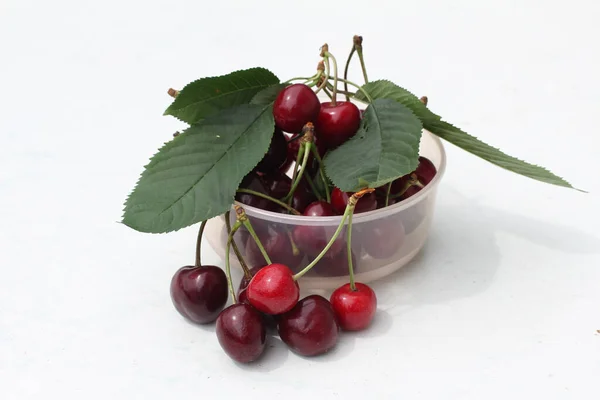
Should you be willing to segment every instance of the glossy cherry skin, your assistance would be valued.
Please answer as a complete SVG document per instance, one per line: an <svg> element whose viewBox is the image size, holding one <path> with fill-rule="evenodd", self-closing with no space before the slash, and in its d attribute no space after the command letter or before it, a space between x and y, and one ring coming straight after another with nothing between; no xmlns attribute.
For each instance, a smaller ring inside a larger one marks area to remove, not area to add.
<svg viewBox="0 0 600 400"><path fill-rule="evenodd" d="M275 315L285 313L294 307L298 301L299 295L299 288L297 282L294 281L292 271L286 266L282 264L273 263L262 268L256 273L250 282L247 289L247 297L250 304L258 310L268 314Z"/></svg>
<svg viewBox="0 0 600 400"><path fill-rule="evenodd" d="M187 319L195 323L202 324L213 322L224 308L228 298L228 292L227 279L223 270L215 266L204 266L200 267L190 266L186 266L179 269L172 278L170 286L170 294L173 304L178 312Z"/></svg>
<svg viewBox="0 0 600 400"><path fill-rule="evenodd" d="M341 329L348 331L357 331L365 329L370 325L376 313L377 305L377 298L374 291L368 285L356 282L355 284L356 290L352 290L349 283L340 287L333 292L330 298L331 305L336 317L336 319Z"/></svg>
<svg viewBox="0 0 600 400"><path fill-rule="evenodd" d="M383 219L376 222L374 221L356 226L356 237L361 243L364 250L372 257L378 259L386 259L394 255L405 242L406 235L404 227L401 221L396 215L387 219Z"/></svg>
<svg viewBox="0 0 600 400"><path fill-rule="evenodd" d="M342 249L339 253L332 257L326 255L311 269L307 275L311 273L321 276L334 277L345 276L349 275L349 269L347 253L346 249ZM353 251L351 255L352 259L353 269L355 273L361 268Z"/></svg>
<svg viewBox="0 0 600 400"><path fill-rule="evenodd" d="M279 171L270 174L262 177L263 186L267 189L268 194L272 197L277 199L281 199L287 195L290 191L292 182L290 177L283 173Z"/></svg>
<svg viewBox="0 0 600 400"><path fill-rule="evenodd" d="M296 248L297 255L294 252L290 237L284 227L272 225L268 228L267 232L258 234L260 240L271 260L285 265L295 272L303 258L303 254ZM254 239L250 235L247 239L245 250L245 258L248 263L252 265L266 265L266 261Z"/></svg>
<svg viewBox="0 0 600 400"><path fill-rule="evenodd" d="M342 144L356 134L360 126L361 114L357 106L350 102L341 101L334 105L330 102L326 102L321 104L319 115L315 127L319 140L324 141L327 148L332 149Z"/></svg>
<svg viewBox="0 0 600 400"><path fill-rule="evenodd" d="M266 329L263 322L262 316L250 305L243 303L236 303L223 310L217 319L216 326L216 332L219 343L228 356L234 360L241 363L249 363L258 359L264 351L266 343Z"/></svg>
<svg viewBox="0 0 600 400"><path fill-rule="evenodd" d="M338 215L344 214L347 205L352 193L344 192L337 188L334 188L331 193L331 203L334 210ZM371 211L377 209L377 200L375 192L364 194L359 200L356 205L354 210L354 214Z"/></svg>
<svg viewBox="0 0 600 400"><path fill-rule="evenodd" d="M294 228L293 234L293 238L298 248L310 257L314 257L320 253L325 247L335 232L336 227L311 226L307 225L299 225ZM315 217L324 216L331 216L335 215L333 209L329 203L321 201L311 203L304 211L302 215ZM339 253L345 245L344 235L345 227L325 255L333 257Z"/></svg>
<svg viewBox="0 0 600 400"><path fill-rule="evenodd" d="M311 88L303 84L292 84L281 91L276 98L273 105L273 114L276 126L285 132L294 133L299 133L307 122L315 122L319 114L320 106L321 106L318 98Z"/></svg>
<svg viewBox="0 0 600 400"><path fill-rule="evenodd" d="M290 139L288 143L288 160L295 162L301 145L301 140L296 139L300 134L294 134ZM314 157L312 150L308 159L307 166L307 170L311 175L315 175L318 170L318 164ZM317 150L321 159L326 155L327 149L323 141L319 140L315 135L314 142L317 148Z"/></svg>
<svg viewBox="0 0 600 400"><path fill-rule="evenodd" d="M275 128L269 147L265 155L255 168L255 170L261 173L266 174L277 172L283 166L287 159L287 141L281 129Z"/></svg>
<svg viewBox="0 0 600 400"><path fill-rule="evenodd" d="M339 334L339 327L336 321L334 313L330 303L324 297L317 295L312 295L304 298L290 311L280 316L278 323L278 330L281 340L288 345L292 351L303 356L315 356L325 353L330 350L336 345Z"/></svg>

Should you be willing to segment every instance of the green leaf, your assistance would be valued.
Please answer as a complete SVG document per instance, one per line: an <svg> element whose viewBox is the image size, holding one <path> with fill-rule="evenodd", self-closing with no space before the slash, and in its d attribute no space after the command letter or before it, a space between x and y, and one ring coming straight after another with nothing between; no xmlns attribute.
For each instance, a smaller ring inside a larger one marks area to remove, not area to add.
<svg viewBox="0 0 600 400"><path fill-rule="evenodd" d="M440 117L432 112L413 94L389 81L381 80L367 83L363 87L373 99L385 98L394 100L411 109L420 119L424 128L439 137L493 164L518 174L546 183L569 188L574 188L570 183L542 167L529 163L506 154L500 150L487 144L447 122L443 121ZM355 96L360 100L365 100L365 95L358 91Z"/></svg>
<svg viewBox="0 0 600 400"><path fill-rule="evenodd" d="M344 191L354 191L366 187L375 188L407 174L415 170L418 164L418 155L422 126L420 120L405 106L391 99L377 99L366 108L362 121L360 129L354 137L336 149L328 153L324 161L326 173L337 187Z"/></svg>
<svg viewBox="0 0 600 400"><path fill-rule="evenodd" d="M164 233L177 230L224 213L233 205L235 193L243 177L258 164L268 149L273 134L274 122L271 107L247 104L224 110L218 114L208 117L198 124L191 126L182 134L164 145L145 168L135 188L126 201L123 218L124 224L138 231L153 233Z"/></svg>
<svg viewBox="0 0 600 400"><path fill-rule="evenodd" d="M267 69L258 67L236 71L226 75L202 78L186 85L164 113L164 115L171 115L191 125L226 108L249 103L258 92L274 84L279 83L279 79Z"/></svg>
<svg viewBox="0 0 600 400"><path fill-rule="evenodd" d="M255 95L250 102L250 104L268 105L274 102L277 96L283 88L289 85L285 83L279 83L268 87L262 90Z"/></svg>

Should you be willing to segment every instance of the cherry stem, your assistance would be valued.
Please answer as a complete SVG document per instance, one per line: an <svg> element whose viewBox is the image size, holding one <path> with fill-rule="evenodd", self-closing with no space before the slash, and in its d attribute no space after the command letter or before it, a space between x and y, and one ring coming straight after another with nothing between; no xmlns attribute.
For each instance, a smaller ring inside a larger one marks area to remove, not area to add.
<svg viewBox="0 0 600 400"><path fill-rule="evenodd" d="M242 223L249 232L267 263L270 264L272 263L264 247L254 229L251 223L248 219L243 208L239 207L240 206L236 206L237 220Z"/></svg>
<svg viewBox="0 0 600 400"><path fill-rule="evenodd" d="M315 80L320 74L318 73L310 77L296 77L286 80L288 81L283 82L283 84L287 84L297 80L303 80L306 82Z"/></svg>
<svg viewBox="0 0 600 400"><path fill-rule="evenodd" d="M350 213L349 212L348 219L347 244L347 251L348 263L349 273L350 287L352 291L356 290L354 275L353 267L352 254L352 220L354 207Z"/></svg>
<svg viewBox="0 0 600 400"><path fill-rule="evenodd" d="M333 90L332 97L333 97L331 102L334 107L336 105L337 97L338 72L337 63L336 59L329 51L325 51L325 54L324 52L326 58L331 58L331 59L333 66L334 77Z"/></svg>
<svg viewBox="0 0 600 400"><path fill-rule="evenodd" d="M348 76L348 74L349 66L355 51L357 49L353 46L346 63L344 71L344 79L347 80ZM348 93L348 83L344 81L344 89L346 97L346 101L350 101L350 99Z"/></svg>
<svg viewBox="0 0 600 400"><path fill-rule="evenodd" d="M327 87L323 88L323 90L328 97L332 100L333 100L333 96L330 91L329 91Z"/></svg>
<svg viewBox="0 0 600 400"><path fill-rule="evenodd" d="M288 230L289 231L286 231L288 238L289 238L292 249L292 253L294 256L298 256L300 253L300 251L297 246L294 240L293 239L292 233Z"/></svg>
<svg viewBox="0 0 600 400"><path fill-rule="evenodd" d="M313 142L307 141L303 143L303 147L304 151L302 164L297 176L293 183L289 193L288 192L287 199L288 205L290 205L293 199L293 195L299 184L302 179L308 160L310 153L310 146Z"/></svg>
<svg viewBox="0 0 600 400"><path fill-rule="evenodd" d="M354 35L354 46L358 55L360 62L364 80L365 84L369 82L368 79L364 60L362 43L363 39L362 36L360 36L356 35L355 37Z"/></svg>
<svg viewBox="0 0 600 400"><path fill-rule="evenodd" d="M249 270L245 261L242 256L236 243L233 239L231 244L238 260L244 272L245 277L251 279L252 275ZM230 211L225 212L225 221L227 229L228 234L230 234L232 230L231 228L230 219Z"/></svg>
<svg viewBox="0 0 600 400"><path fill-rule="evenodd" d="M334 243L337 238L342 230L345 224L345 222L350 213L352 213L355 207L358 200L365 194L370 193L375 190L370 188L361 190L353 194L349 200L339 225L331 238L327 244L321 252L310 264L293 276L294 281L299 279L313 268L324 256Z"/></svg>
<svg viewBox="0 0 600 400"><path fill-rule="evenodd" d="M239 193L244 193L252 195L263 198L272 202L284 208L288 211L295 215L301 215L301 213L285 203L272 197L262 193L253 190L240 188L236 191Z"/></svg>
<svg viewBox="0 0 600 400"><path fill-rule="evenodd" d="M392 186L392 182L389 182L387 186L386 192L385 203L386 208L389 204L391 188Z"/></svg>
<svg viewBox="0 0 600 400"><path fill-rule="evenodd" d="M179 94L180 93L179 90L173 89L174 88L169 88L167 92L170 97L176 98Z"/></svg>
<svg viewBox="0 0 600 400"><path fill-rule="evenodd" d="M230 233L229 232L228 239L226 249L226 274L228 282L228 286L232 299L232 304L236 304L237 302L232 282L231 274L230 261L230 250L231 244L233 240L233 236L242 224L241 220L237 220L233 226Z"/></svg>
<svg viewBox="0 0 600 400"><path fill-rule="evenodd" d="M323 183L327 201L329 204L331 201L330 194L328 184L326 179L322 160L315 144L313 143L312 142L311 149L313 154L318 163L319 169L319 174Z"/></svg>
<svg viewBox="0 0 600 400"><path fill-rule="evenodd" d="M340 81L345 82L355 87L363 93L369 102L369 103L373 102L373 99L372 98L366 90L362 87L351 81L345 79L339 78ZM328 79L332 79L331 77Z"/></svg>
<svg viewBox="0 0 600 400"><path fill-rule="evenodd" d="M320 84L314 94L318 94L320 90L324 88L328 81L330 77L330 65L328 57L324 57L325 71L323 82Z"/></svg>
<svg viewBox="0 0 600 400"><path fill-rule="evenodd" d="M292 183L295 182L298 173L298 169L300 166L301 161L303 158L304 150L304 146L300 145L299 149L294 166L294 168L292 176ZM284 198L283 200L287 200L289 195L290 195L290 191Z"/></svg>
<svg viewBox="0 0 600 400"><path fill-rule="evenodd" d="M312 179L308 173L305 177L305 178L309 185L313 193L317 198L320 201L324 200L321 194L317 189Z"/></svg>
<svg viewBox="0 0 600 400"><path fill-rule="evenodd" d="M195 265L196 267L200 267L202 266L201 261L201 245L203 233L207 222L206 220L201 222L201 224L198 232L196 244L195 261Z"/></svg>

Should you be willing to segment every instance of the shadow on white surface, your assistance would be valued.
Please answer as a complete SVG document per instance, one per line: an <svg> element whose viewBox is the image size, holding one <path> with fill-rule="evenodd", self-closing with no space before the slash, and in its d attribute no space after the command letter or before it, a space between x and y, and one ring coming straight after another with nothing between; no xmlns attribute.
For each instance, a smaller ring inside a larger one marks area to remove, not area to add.
<svg viewBox="0 0 600 400"><path fill-rule="evenodd" d="M275 330L267 333L267 347L261 358L250 364L235 363L239 368L251 372L260 373L270 372L283 366L290 355L290 350L281 340L277 335Z"/></svg>

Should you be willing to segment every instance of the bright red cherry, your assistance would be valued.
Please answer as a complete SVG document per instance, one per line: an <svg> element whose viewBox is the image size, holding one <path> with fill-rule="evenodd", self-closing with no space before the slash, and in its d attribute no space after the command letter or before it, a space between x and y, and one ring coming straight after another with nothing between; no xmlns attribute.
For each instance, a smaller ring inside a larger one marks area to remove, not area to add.
<svg viewBox="0 0 600 400"><path fill-rule="evenodd" d="M320 253L328 243L336 229L336 227L311 226L307 225L299 225L294 228L293 234L293 238L298 248L310 257L314 257ZM335 215L333 209L329 203L322 201L318 201L310 204L303 212L303 216L331 216ZM343 231L336 239L326 254L330 257L337 255L345 246L344 236Z"/></svg>
<svg viewBox="0 0 600 400"><path fill-rule="evenodd" d="M344 192L337 188L334 188L331 194L331 203L333 208L337 214L341 215L344 213L349 200L353 193ZM377 200L375 192L371 192L364 195L358 201L354 210L354 214L359 213L371 211L377 209Z"/></svg>
<svg viewBox="0 0 600 400"><path fill-rule="evenodd" d="M303 84L293 84L283 89L278 95L273 106L273 115L277 127L286 132L293 133L300 132L307 122L315 122L319 114L320 107L320 103L318 98L311 88Z"/></svg>
<svg viewBox="0 0 600 400"><path fill-rule="evenodd" d="M315 356L325 353L333 348L337 342L339 334L339 327L336 321L334 313L330 303L324 297L317 295L312 295L304 298L290 311L280 316L278 323L278 330L281 340L285 343L295 352L303 356Z"/></svg>
<svg viewBox="0 0 600 400"><path fill-rule="evenodd" d="M334 311L338 323L343 330L350 331L356 331L365 329L370 325L375 315L377 306L377 299L374 291L368 285L356 282L356 290L352 290L349 283L340 287L333 292L330 298L331 305Z"/></svg>
<svg viewBox="0 0 600 400"><path fill-rule="evenodd" d="M191 266L186 266L179 269L172 278L170 286L170 294L173 304L178 312L187 319L198 324L204 324L212 322L215 320L227 302L228 296L227 278L223 270L215 266L203 266L199 267Z"/></svg>
<svg viewBox="0 0 600 400"><path fill-rule="evenodd" d="M321 104L319 115L315 127L319 140L323 140L328 148L332 149L342 144L356 134L360 126L361 114L357 106L350 102L341 101L334 105L330 102L326 102Z"/></svg>
<svg viewBox="0 0 600 400"><path fill-rule="evenodd" d="M249 283L247 290L247 297L250 304L260 311L269 314L274 315L283 313L293 308L298 301L299 295L299 288L297 282L294 281L292 272L286 265L274 263L264 267L257 272Z"/></svg>
<svg viewBox="0 0 600 400"><path fill-rule="evenodd" d="M234 360L241 363L248 363L254 361L260 357L264 351L266 342L266 329L263 322L262 316L250 305L243 303L236 303L223 310L217 319L216 326L216 333L219 343L228 356Z"/></svg>

